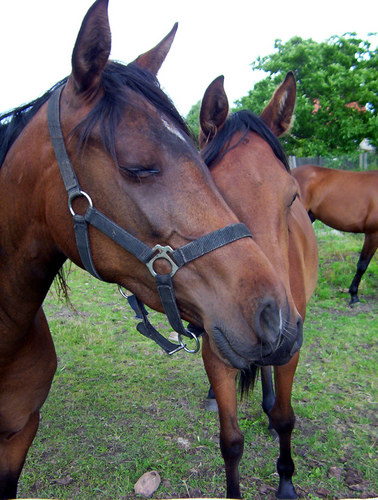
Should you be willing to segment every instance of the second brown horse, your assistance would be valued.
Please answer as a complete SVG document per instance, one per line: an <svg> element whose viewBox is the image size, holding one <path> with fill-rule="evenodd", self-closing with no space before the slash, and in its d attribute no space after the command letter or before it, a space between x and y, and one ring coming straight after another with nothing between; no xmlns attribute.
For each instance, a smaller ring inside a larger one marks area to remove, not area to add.
<svg viewBox="0 0 378 500"><path fill-rule="evenodd" d="M293 175L299 183L301 192L301 198L312 221L319 220L325 224L340 231L365 234L364 242L358 262L355 275L349 289L350 297L350 305L359 302L358 290L361 279L375 253L378 246L378 171L353 172L311 165L304 165L292 170Z"/></svg>
<svg viewBox="0 0 378 500"><path fill-rule="evenodd" d="M304 320L307 303L317 283L318 259L315 235L304 207L298 198L297 184L291 175L283 152L277 137L288 131L292 120L296 96L295 76L290 71L259 118L249 111L241 111L228 116L229 108L223 85L223 77L219 77L210 85L205 93L200 114L200 145L203 157L209 168L217 186L232 209L251 231L254 239L270 261L286 290L288 310L296 311ZM203 344L203 358L206 370L217 401L219 413L221 450L225 461L228 498L241 498L238 465L243 453L244 438L237 421L237 397L235 379L238 371L225 361L214 355L209 337L205 336ZM268 414L272 425L278 434L280 443L280 454L277 464L280 481L277 496L281 498L298 498L292 480L294 465L291 455L291 435L295 420L291 402L292 383L299 356L298 351L288 364L274 367L275 397L271 383L270 366L262 366L263 396L263 407ZM252 382L256 372L253 367L249 373L244 372L244 378L247 384ZM296 329L296 324L284 324L286 334L289 338Z"/></svg>

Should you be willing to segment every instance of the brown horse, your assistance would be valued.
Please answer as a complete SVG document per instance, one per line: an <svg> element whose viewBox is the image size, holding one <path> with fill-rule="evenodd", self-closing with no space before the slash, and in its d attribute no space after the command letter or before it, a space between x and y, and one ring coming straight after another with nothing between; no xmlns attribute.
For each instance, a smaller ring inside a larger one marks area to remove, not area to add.
<svg viewBox="0 0 378 500"><path fill-rule="evenodd" d="M358 289L362 277L375 253L378 246L378 171L354 172L340 170L312 165L306 165L293 169L292 174L299 183L302 201L312 221L318 220L331 227L341 231L365 234L364 244L357 265L357 269L349 290L351 298L350 305L359 302Z"/></svg>
<svg viewBox="0 0 378 500"><path fill-rule="evenodd" d="M43 96L29 104L0 116L0 474L0 498L14 498L21 469L38 427L40 409L47 397L56 367L56 356L50 332L41 305L54 278L67 257L102 280L126 287L152 308L166 312L178 329L182 328L180 316L207 330L214 354L232 366L246 366L262 358L287 360L297 350L301 331L295 327L288 342L279 324L297 324L298 316L288 309L285 290L267 258L222 198L188 134L187 128L171 102L160 88L155 75L168 53L176 28L155 47L127 66L109 61L111 39L107 11L107 0L96 0L84 19L72 54L72 73Z"/></svg>
<svg viewBox="0 0 378 500"><path fill-rule="evenodd" d="M203 100L200 115L200 145L203 157L208 166L215 182L228 204L251 231L254 239L271 263L286 290L287 310L291 311L290 317L304 319L307 303L316 285L318 265L316 240L310 221L298 197L297 184L290 174L286 159L277 137L285 133L290 128L296 97L296 87L294 75L288 72L285 80L276 90L270 102L259 117L248 111L240 111L228 116L229 108L223 85L223 77L219 77L208 87ZM204 337L203 357L207 373L217 401L219 413L221 449L225 461L227 484L227 494L229 498L240 498L238 465L243 451L243 436L237 423L237 403L235 378L237 371L226 364L213 353L210 337ZM262 366L263 398L263 408L269 415L272 425L278 434L280 443L280 454L277 464L280 479L277 498L297 498L292 479L294 465L291 455L291 438L295 417L290 403L293 379L299 356L297 351L289 362L276 360L274 369L275 379L275 399L271 379L271 369L267 366ZM293 319L289 322L283 321L283 327L289 339L296 328L296 323ZM244 383L253 383L256 371L251 367L250 373L244 373Z"/></svg>

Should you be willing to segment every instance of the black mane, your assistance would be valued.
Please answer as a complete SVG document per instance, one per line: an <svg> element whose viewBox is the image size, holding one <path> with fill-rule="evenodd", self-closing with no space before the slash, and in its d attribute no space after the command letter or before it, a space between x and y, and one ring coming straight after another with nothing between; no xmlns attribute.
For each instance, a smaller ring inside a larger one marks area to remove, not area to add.
<svg viewBox="0 0 378 500"><path fill-rule="evenodd" d="M3 163L6 155L10 148L27 124L28 124L45 102L47 102L54 90L61 85L66 83L67 79L67 78L59 82L55 85L42 96L27 104L21 106L10 111L0 114L0 168Z"/></svg>
<svg viewBox="0 0 378 500"><path fill-rule="evenodd" d="M115 157L115 131L123 110L127 103L123 90L126 87L142 95L173 122L185 134L190 135L189 129L169 98L162 90L158 81L151 73L138 67L133 63L126 65L116 62L109 62L102 73L102 86L105 94L79 126L80 132L80 145L85 144L96 123L100 123L102 137L105 149ZM12 145L24 128L47 101L55 89L67 82L68 76L56 84L41 97L29 103L0 115L0 168L3 163L6 155Z"/></svg>
<svg viewBox="0 0 378 500"><path fill-rule="evenodd" d="M280 142L263 120L252 112L248 110L241 110L230 115L222 129L217 134L213 140L205 147L201 153L202 158L208 167L214 166L229 150L237 146L238 143L230 148L230 142L233 135L238 131L247 133L249 131L255 132L263 138L269 145L278 159L283 163L288 172L290 170L286 156ZM228 140L228 144L220 157L220 154Z"/></svg>

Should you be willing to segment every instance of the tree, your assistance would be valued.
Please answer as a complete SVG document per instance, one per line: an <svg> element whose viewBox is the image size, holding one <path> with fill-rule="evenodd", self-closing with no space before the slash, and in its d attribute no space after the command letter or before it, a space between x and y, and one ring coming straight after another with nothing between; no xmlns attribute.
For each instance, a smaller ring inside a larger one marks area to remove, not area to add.
<svg viewBox="0 0 378 500"><path fill-rule="evenodd" d="M187 124L193 135L194 140L198 143L199 131L199 116L201 104L201 101L198 101L197 103L192 106L186 117L186 120Z"/></svg>
<svg viewBox="0 0 378 500"><path fill-rule="evenodd" d="M275 41L276 52L267 56L258 58L252 65L252 70L262 70L269 74L266 78L258 82L248 94L237 101L237 109L244 108L249 109L259 114L267 103L278 84L283 80L287 71L293 70L297 81L297 101L294 125L290 135L283 139L287 153L299 156L332 155L356 151L360 142L366 137L373 146L378 147L378 99L377 92L378 70L378 49L372 50L370 41L357 38L355 33L348 33L342 36L333 36L326 41L319 43L310 39L304 40L297 36L284 43L280 40Z"/></svg>

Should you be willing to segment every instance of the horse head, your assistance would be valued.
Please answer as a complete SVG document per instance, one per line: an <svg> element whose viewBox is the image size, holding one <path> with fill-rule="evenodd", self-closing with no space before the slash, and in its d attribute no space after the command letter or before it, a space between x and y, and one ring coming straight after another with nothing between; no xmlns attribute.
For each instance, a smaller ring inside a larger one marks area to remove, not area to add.
<svg viewBox="0 0 378 500"><path fill-rule="evenodd" d="M223 84L223 75L212 82L205 93L200 112L200 124L201 128L199 140L202 155L209 168L217 186L229 205L238 217L251 231L253 238L270 263L285 292L284 302L279 308L275 302L267 302L259 327L264 328L269 324L283 333L275 351L263 357L259 364L282 364L288 362L291 355L299 349L302 343L302 319L292 295L291 285L290 254L293 250L290 237L291 226L298 210L301 211L297 184L291 175L282 149L277 138L289 130L293 115L296 96L296 87L294 75L290 71L282 84L276 90L271 100L259 117L248 111L243 110L229 115L228 101Z"/></svg>
<svg viewBox="0 0 378 500"><path fill-rule="evenodd" d="M93 206L110 221L150 248L161 245L175 249L239 222L215 186L210 174L198 153L182 119L157 82L156 75L170 48L176 27L155 47L127 66L110 61L110 30L107 12L107 0L96 0L84 19L73 50L71 75L57 85L61 90L57 103L64 147L81 189L68 206L67 195L47 124L47 109L53 98L48 93L38 109L31 107L33 116L10 146L1 170L0 214L7 219L0 224L9 231L7 239L1 242L8 260L1 269L17 269L18 289L31 290L28 310L17 318L20 328L28 322L40 305L56 273L66 258L84 267L75 237L72 213L77 219ZM182 318L206 329L214 347L229 364L242 368L275 350L282 340L281 324L286 317L286 297L282 286L267 258L251 237L233 240L188 263L173 276L177 304ZM154 278L145 264L110 238L111 231L105 233L89 223L88 237L94 269L101 279L121 285L134 293L150 307L162 311L162 304ZM171 264L163 258L154 261L155 271L162 274L171 272ZM7 209L15 200L27 202L10 213ZM2 293L11 297L7 284Z"/></svg>

